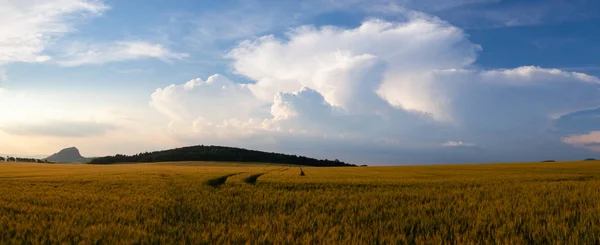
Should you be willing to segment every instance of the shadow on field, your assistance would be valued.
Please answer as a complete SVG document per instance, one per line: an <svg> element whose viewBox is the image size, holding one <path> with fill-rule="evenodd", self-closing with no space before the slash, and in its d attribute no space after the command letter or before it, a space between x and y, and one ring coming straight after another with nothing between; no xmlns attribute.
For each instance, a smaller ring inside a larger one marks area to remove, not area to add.
<svg viewBox="0 0 600 245"><path fill-rule="evenodd" d="M233 176L238 175L243 173L233 173L235 174L231 174L227 175L212 179L207 180L206 183L208 185L213 187L217 187L225 183L228 177L229 177Z"/></svg>
<svg viewBox="0 0 600 245"><path fill-rule="evenodd" d="M258 174L250 175L250 176L244 179L244 182L248 184L252 184L252 185L256 184L258 178L263 175L267 173L260 173Z"/></svg>
<svg viewBox="0 0 600 245"><path fill-rule="evenodd" d="M555 182L572 181L586 181L593 180L594 178L594 176L576 176L574 177L555 178L548 179L542 180L545 182Z"/></svg>

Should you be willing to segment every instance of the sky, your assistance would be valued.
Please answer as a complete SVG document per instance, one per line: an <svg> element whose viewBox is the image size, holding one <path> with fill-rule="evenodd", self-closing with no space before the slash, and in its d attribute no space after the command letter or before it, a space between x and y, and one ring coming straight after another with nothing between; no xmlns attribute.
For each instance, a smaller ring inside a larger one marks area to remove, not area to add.
<svg viewBox="0 0 600 245"><path fill-rule="evenodd" d="M86 156L129 154L193 145L223 145L341 160L357 164L382 165L502 162L514 161L571 160L600 157L600 0L284 0L280 1L236 0L211 1L193 0L2 0L0 6L0 155L47 156L63 148L75 146Z"/></svg>

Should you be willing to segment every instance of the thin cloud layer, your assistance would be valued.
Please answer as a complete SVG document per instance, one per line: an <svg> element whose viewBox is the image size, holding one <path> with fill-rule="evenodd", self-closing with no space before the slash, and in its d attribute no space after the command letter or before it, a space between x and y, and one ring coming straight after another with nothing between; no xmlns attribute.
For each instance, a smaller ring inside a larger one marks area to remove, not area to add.
<svg viewBox="0 0 600 245"><path fill-rule="evenodd" d="M476 145L471 143L459 141L449 141L442 144L442 145L446 147L472 147Z"/></svg>
<svg viewBox="0 0 600 245"><path fill-rule="evenodd" d="M101 135L105 133L109 130L114 129L114 125L91 121L84 121L68 120L66 121L51 121L39 123L23 123L0 126L0 130L11 134L31 136L44 136L67 137L86 137L90 136Z"/></svg>
<svg viewBox="0 0 600 245"><path fill-rule="evenodd" d="M34 94L23 92L17 92L10 90L0 88L0 109L3 113L0 122L0 131L13 135L22 136L51 137L84 137L102 135L108 131L117 127L114 123L114 118L109 118L106 113L85 106L77 107L70 103L62 103L46 98L39 94Z"/></svg>
<svg viewBox="0 0 600 245"><path fill-rule="evenodd" d="M44 53L47 45L51 42L67 33L74 31L74 20L80 19L86 16L91 16L98 15L109 8L100 1L82 0L29 0L25 1L19 0L9 0L0 2L0 64L14 62L44 62L53 58Z"/></svg>
<svg viewBox="0 0 600 245"><path fill-rule="evenodd" d="M140 41L123 41L110 44L73 45L68 49L66 49L62 59L57 64L68 67L92 64L102 64L112 62L116 62L140 59L152 58L161 60L166 62L170 62L173 60L180 60L189 57L189 54L185 53L176 53L166 48L160 44L156 44Z"/></svg>
<svg viewBox="0 0 600 245"><path fill-rule="evenodd" d="M308 26L300 27L289 32L284 39L268 36L242 42L230 52L235 72L256 82L242 86L231 82L217 85L192 81L182 85L172 85L153 93L151 104L174 121L191 128L197 127L198 123L215 126L210 131L224 130L230 133L220 137L239 137L231 131L244 130L244 138L251 134L273 137L312 137L316 141L334 138L382 143L397 149L419 148L433 150L450 146L475 146L488 154L497 155L499 146L509 146L516 141L533 142L540 140L547 143L531 144L537 152L563 144L560 138L549 135L553 120L568 113L600 107L600 79L588 75L530 66L499 70L481 70L471 67L482 47L470 42L462 30L438 19L421 15L399 23L376 20L368 20L355 29L344 29L333 27L316 28ZM199 140L209 139L212 135L202 135ZM478 154L471 149L463 154ZM266 114L265 105L271 108ZM193 129L187 138L194 136ZM447 139L462 139L453 142Z"/></svg>
<svg viewBox="0 0 600 245"><path fill-rule="evenodd" d="M593 131L586 134L577 135L573 135L563 138L563 140L565 143L584 148L588 149L593 151L600 152L600 131Z"/></svg>
<svg viewBox="0 0 600 245"><path fill-rule="evenodd" d="M41 0L30 0L26 1L14 0L0 2L0 65L8 63L18 62L37 63L57 59L50 54L61 56L56 62L62 66L77 66L89 64L101 64L112 62L149 58L159 59L168 62L189 57L188 53L179 53L171 51L161 44L151 43L140 41L119 41L111 43L97 43L83 44L75 42L67 42L60 46L68 47L59 50L55 46L49 53L48 47L55 43L65 35L76 31L75 26L87 18L103 14L109 7L100 0L61 0L57 1Z"/></svg>

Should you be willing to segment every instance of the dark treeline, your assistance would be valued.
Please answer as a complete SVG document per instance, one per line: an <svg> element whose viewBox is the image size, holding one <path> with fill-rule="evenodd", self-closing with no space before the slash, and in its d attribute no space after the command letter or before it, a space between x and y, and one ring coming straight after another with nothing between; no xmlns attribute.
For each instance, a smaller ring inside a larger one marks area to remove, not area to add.
<svg viewBox="0 0 600 245"><path fill-rule="evenodd" d="M4 157L0 156L0 162L21 162L40 163L51 163L46 160L37 159L31 158L26 158L12 157L8 156Z"/></svg>
<svg viewBox="0 0 600 245"><path fill-rule="evenodd" d="M136 163L145 162L193 161L213 161L236 162L250 162L273 163L289 164L309 166L356 166L337 160L320 160L301 156L264 152L231 147L213 146L202 146L193 146L161 151L141 153L131 156L123 155L119 155L96 158L91 161L90 164Z"/></svg>

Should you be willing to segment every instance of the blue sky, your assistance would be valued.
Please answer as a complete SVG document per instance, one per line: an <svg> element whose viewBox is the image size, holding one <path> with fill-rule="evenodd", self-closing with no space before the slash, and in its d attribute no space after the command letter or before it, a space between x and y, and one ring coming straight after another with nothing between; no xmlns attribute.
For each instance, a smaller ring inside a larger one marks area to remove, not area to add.
<svg viewBox="0 0 600 245"><path fill-rule="evenodd" d="M138 152L197 144L218 144L338 159L364 164L401 164L522 161L600 157L600 61L600 2L589 0L518 1L508 0L370 0L245 1L73 0L11 0L0 3L0 107L5 113L0 118L0 153L33 156L47 155L64 147L77 146L87 156Z"/></svg>

